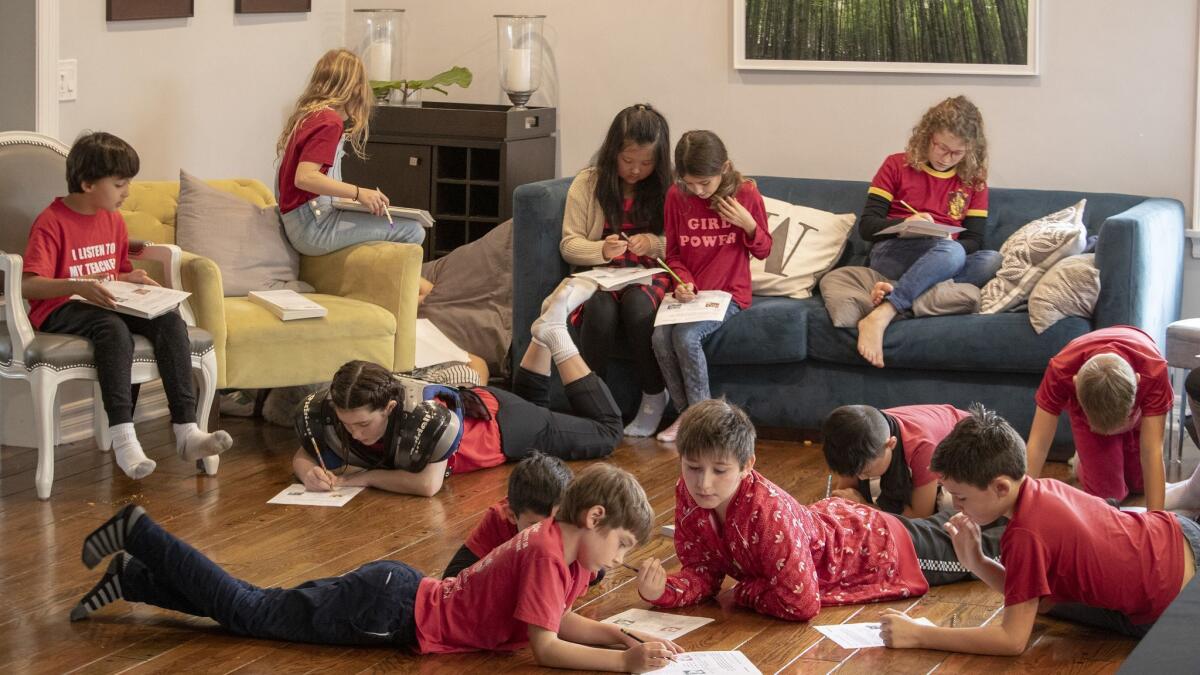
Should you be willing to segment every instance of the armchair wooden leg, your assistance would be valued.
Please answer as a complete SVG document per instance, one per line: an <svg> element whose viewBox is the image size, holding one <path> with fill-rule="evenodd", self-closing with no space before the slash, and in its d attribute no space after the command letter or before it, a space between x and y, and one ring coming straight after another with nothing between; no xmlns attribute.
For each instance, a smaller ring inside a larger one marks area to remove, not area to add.
<svg viewBox="0 0 1200 675"><path fill-rule="evenodd" d="M54 476L55 444L57 413L56 397L58 386L58 380L44 369L36 369L31 379L31 392L33 401L35 424L38 446L38 460L35 476L35 485L37 497L42 500L49 500Z"/></svg>

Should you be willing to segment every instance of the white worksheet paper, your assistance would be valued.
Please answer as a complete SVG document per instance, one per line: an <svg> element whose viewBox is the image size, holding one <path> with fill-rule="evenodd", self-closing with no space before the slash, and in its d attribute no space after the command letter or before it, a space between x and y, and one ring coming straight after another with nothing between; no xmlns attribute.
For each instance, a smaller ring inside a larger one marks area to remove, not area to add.
<svg viewBox="0 0 1200 675"><path fill-rule="evenodd" d="M633 283L646 284L651 283L653 276L663 270L636 266L623 268L607 267L599 267L573 274L572 276L586 278L596 282L602 290L617 290Z"/></svg>
<svg viewBox="0 0 1200 675"><path fill-rule="evenodd" d="M885 645L881 636L881 624L877 622L871 623L855 623L814 626L815 629L845 649L852 649L878 647L884 647ZM926 618L922 617L915 620L919 624L930 626L935 625Z"/></svg>
<svg viewBox="0 0 1200 675"><path fill-rule="evenodd" d="M364 489L363 487L339 487L332 491L322 492L308 491L303 484L293 484L268 501L269 504L337 507L342 507Z"/></svg>
<svg viewBox="0 0 1200 675"><path fill-rule="evenodd" d="M687 652L674 655L674 661L664 668L649 673L667 675L761 675L761 671L754 666L747 657L739 651L701 651L699 652Z"/></svg>
<svg viewBox="0 0 1200 675"><path fill-rule="evenodd" d="M679 615L661 612L656 612L640 609L629 609L604 620L605 623L610 623L620 626L624 629L633 630L665 639L674 640L714 620L710 618Z"/></svg>
<svg viewBox="0 0 1200 675"><path fill-rule="evenodd" d="M732 298L730 293L717 290L705 290L696 294L696 298L692 302L683 303L676 300L673 295L665 296L656 314L654 325L658 326L701 321L723 321L729 304Z"/></svg>

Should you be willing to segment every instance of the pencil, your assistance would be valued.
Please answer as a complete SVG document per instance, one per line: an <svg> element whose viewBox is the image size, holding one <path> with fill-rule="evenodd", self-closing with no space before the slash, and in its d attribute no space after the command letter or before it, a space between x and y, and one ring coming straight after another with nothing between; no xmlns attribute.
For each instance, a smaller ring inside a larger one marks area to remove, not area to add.
<svg viewBox="0 0 1200 675"><path fill-rule="evenodd" d="M630 565L622 562L621 566L636 573L640 573L639 568ZM683 592L668 582L664 584L666 588L673 591L678 593Z"/></svg>
<svg viewBox="0 0 1200 675"><path fill-rule="evenodd" d="M394 228L394 222L389 210L385 205L385 214L389 223L389 228ZM377 185L376 191L382 194Z"/></svg>
<svg viewBox="0 0 1200 675"><path fill-rule="evenodd" d="M685 283L662 259L655 257L654 259L657 263L660 266L674 279L677 284L681 286Z"/></svg>
<svg viewBox="0 0 1200 675"><path fill-rule="evenodd" d="M314 436L310 438L312 445L320 466L327 474L331 474L323 460L322 454ZM332 491L333 487L331 482L330 488Z"/></svg>
<svg viewBox="0 0 1200 675"><path fill-rule="evenodd" d="M921 213L913 207L904 200L899 200L899 203L915 215Z"/></svg>
<svg viewBox="0 0 1200 675"><path fill-rule="evenodd" d="M620 627L620 632L636 641L640 644L646 644L646 641L640 638L623 627ZM665 657L670 661L674 662L675 658L672 656Z"/></svg>
<svg viewBox="0 0 1200 675"><path fill-rule="evenodd" d="M831 495L832 485L832 474L829 474L827 481L827 487L825 493L825 499L829 499Z"/></svg>

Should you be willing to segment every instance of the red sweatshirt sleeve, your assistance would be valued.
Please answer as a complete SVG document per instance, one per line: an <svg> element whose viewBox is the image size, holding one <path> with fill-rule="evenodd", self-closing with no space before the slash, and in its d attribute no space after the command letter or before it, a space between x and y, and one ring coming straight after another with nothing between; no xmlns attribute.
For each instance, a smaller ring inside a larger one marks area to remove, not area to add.
<svg viewBox="0 0 1200 675"><path fill-rule="evenodd" d="M760 260L767 258L770 254L772 246L772 238L769 230L764 201L760 193L755 189L747 190L739 196L739 200L752 216L756 224L755 231L753 237L747 237L746 244L752 256Z"/></svg>
<svg viewBox="0 0 1200 675"><path fill-rule="evenodd" d="M720 588L725 576L723 563L713 531L708 512L697 507L687 494L685 485L680 480L677 485L675 549L683 567L681 571L668 576L666 590L660 598L649 602L660 607L677 607L695 604L716 595Z"/></svg>
<svg viewBox="0 0 1200 675"><path fill-rule="evenodd" d="M758 567L749 577L735 586L734 596L737 603L761 613L790 621L807 621L820 611L820 598L807 534L803 524L809 516L798 512L798 506L791 500L766 497L758 509L759 517L746 519L743 523L753 551L747 558L749 562L757 563Z"/></svg>

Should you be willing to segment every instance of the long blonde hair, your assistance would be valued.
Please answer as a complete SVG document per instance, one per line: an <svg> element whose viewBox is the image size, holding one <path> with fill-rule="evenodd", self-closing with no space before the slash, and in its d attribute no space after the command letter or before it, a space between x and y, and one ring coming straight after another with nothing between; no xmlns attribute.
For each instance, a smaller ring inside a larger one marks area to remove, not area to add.
<svg viewBox="0 0 1200 675"><path fill-rule="evenodd" d="M355 154L361 158L366 158L365 147L368 135L368 124L375 100L366 75L364 64L358 55L345 49L334 49L325 53L315 65L308 84L298 100L277 142L277 157L281 157L290 139L300 124L311 114L326 107L339 108L346 114L348 125L346 131Z"/></svg>
<svg viewBox="0 0 1200 675"><path fill-rule="evenodd" d="M986 184L988 173L987 144L982 115L976 106L963 95L945 99L929 109L913 129L906 147L906 160L909 166L918 169L927 162L929 148L933 135L939 131L946 131L962 139L967 144L967 151L963 158L955 167L957 175L963 183L979 188Z"/></svg>

